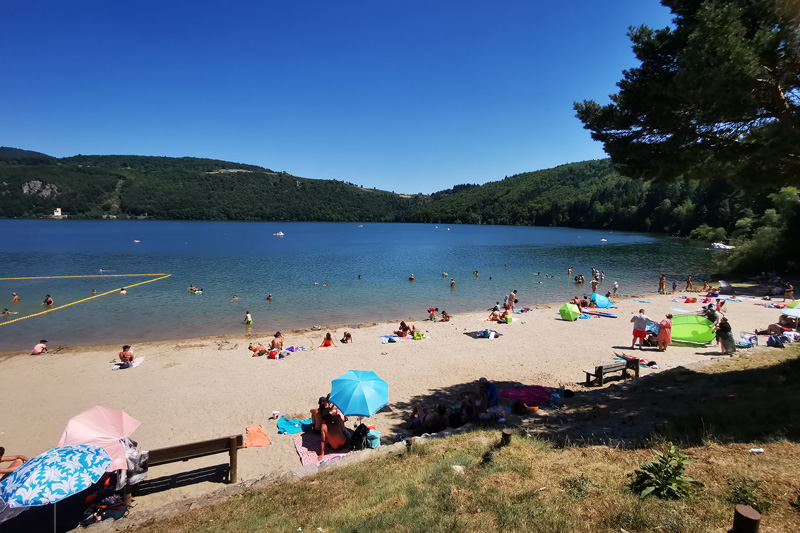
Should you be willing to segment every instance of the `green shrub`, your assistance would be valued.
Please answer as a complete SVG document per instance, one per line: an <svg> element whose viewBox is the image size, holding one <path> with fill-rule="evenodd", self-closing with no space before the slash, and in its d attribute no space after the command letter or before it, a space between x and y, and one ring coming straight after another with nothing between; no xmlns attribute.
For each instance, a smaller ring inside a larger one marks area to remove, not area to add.
<svg viewBox="0 0 800 533"><path fill-rule="evenodd" d="M635 471L636 478L630 485L631 490L643 498L649 495L664 499L679 499L689 495L691 486L703 486L701 483L684 474L686 466L692 462L686 456L675 449L674 445L670 441L666 454L653 449L658 458L641 465L641 469Z"/></svg>
<svg viewBox="0 0 800 533"><path fill-rule="evenodd" d="M580 476L573 478L566 478L562 483L563 487L567 489L569 495L576 499L583 499L588 495L590 487L595 485L583 472Z"/></svg>
<svg viewBox="0 0 800 533"><path fill-rule="evenodd" d="M760 499L757 494L760 482L749 479L744 477L733 480L731 483L733 489L726 500L735 505L740 504L749 506L762 514L766 513L772 506L771 503Z"/></svg>

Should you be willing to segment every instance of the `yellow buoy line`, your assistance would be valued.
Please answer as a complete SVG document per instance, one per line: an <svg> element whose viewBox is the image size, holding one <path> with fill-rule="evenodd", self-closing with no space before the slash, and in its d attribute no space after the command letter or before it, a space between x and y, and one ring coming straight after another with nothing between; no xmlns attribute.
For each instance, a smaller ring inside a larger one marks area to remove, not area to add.
<svg viewBox="0 0 800 533"><path fill-rule="evenodd" d="M158 276L169 277L169 274L159 273L152 274L107 274L85 275L59 276L22 277L16 277L0 278L0 281L15 280L24 280L47 279L58 279L81 278L93 278L100 277L104 278L111 277L141 277Z"/></svg>
<svg viewBox="0 0 800 533"><path fill-rule="evenodd" d="M4 322L0 322L0 326L11 324L22 320L42 315L80 303L84 302L110 294L119 292L120 289L113 289L113 290L102 293L57 307L29 315ZM170 277L172 274L130 274L126 275L114 275L118 277L147 276L151 276L155 275L160 277L131 285L126 285L125 288L126 289L149 283ZM104 275L86 275L84 276L63 276L41 277L15 278L0 278L0 281L6 280L43 279L57 279L72 278L95 277L111 277Z"/></svg>

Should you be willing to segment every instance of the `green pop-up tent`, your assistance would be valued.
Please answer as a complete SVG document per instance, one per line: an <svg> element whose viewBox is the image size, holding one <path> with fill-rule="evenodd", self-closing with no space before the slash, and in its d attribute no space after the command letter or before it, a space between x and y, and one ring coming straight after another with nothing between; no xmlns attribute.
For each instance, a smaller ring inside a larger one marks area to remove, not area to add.
<svg viewBox="0 0 800 533"><path fill-rule="evenodd" d="M574 304L566 303L558 310L563 320L568 321L575 321L580 316L580 312L578 307Z"/></svg>

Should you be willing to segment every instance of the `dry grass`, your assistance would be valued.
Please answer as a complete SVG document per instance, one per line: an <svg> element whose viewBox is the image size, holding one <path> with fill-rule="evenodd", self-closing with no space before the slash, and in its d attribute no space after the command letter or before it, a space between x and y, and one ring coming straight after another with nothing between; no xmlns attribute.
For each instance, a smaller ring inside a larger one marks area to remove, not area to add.
<svg viewBox="0 0 800 533"><path fill-rule="evenodd" d="M654 456L647 447L581 446L555 447L552 441L530 438L526 430L519 430L509 445L487 454L499 442L498 430L479 430L413 446L411 453L399 452L297 481L280 483L263 490L249 490L212 505L125 530L134 533L157 531L196 532L282 531L371 532L461 531L588 532L724 532L732 525L733 505L730 500L735 485L754 487L753 497L772 505L762 521L761 532L800 531L800 448L794 432L798 424L797 398L798 346L790 350L768 350L749 357L735 358L704 370L678 372L677 387L659 383L660 376L640 380L645 389L618 386L609 402L641 402L639 395L659 394L660 402L668 407L673 400L684 419L668 409L650 409L660 416L673 415L668 424L662 424L662 435L684 437L681 449L693 461L686 473L704 484L689 500L664 501L653 498L640 499L627 489L635 469ZM564 483L581 477L588 478L585 495L577 498ZM766 439L753 441L745 439L750 434L766 435ZM748 454L751 447L764 447L764 454ZM599 415L612 417L613 408L603 408ZM452 470L454 464L465 467L463 475ZM571 421L571 430L581 428L578 420ZM790 435L790 440L781 440L779 435Z"/></svg>

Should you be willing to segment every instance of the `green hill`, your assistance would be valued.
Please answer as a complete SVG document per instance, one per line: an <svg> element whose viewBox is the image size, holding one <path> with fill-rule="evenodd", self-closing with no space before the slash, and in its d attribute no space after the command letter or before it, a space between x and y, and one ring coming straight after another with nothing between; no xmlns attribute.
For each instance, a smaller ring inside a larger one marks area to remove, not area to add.
<svg viewBox="0 0 800 533"><path fill-rule="evenodd" d="M320 180L303 178L257 166L209 159L132 156L76 156L60 159L15 149L5 149L0 154L0 217L48 217L56 207L71 218L144 217L156 219L281 221L406 221L424 198L403 196L385 191L368 190L336 180Z"/></svg>
<svg viewBox="0 0 800 533"><path fill-rule="evenodd" d="M560 165L554 168L516 175L431 202L421 207L414 215L414 221L437 223L506 224L549 226L562 226L674 233L686 235L701 224L717 227L732 228L738 218L764 210L766 195L749 195L731 187L723 180L712 180L701 182L681 180L667 184L659 184L627 178L615 171L609 159Z"/></svg>

